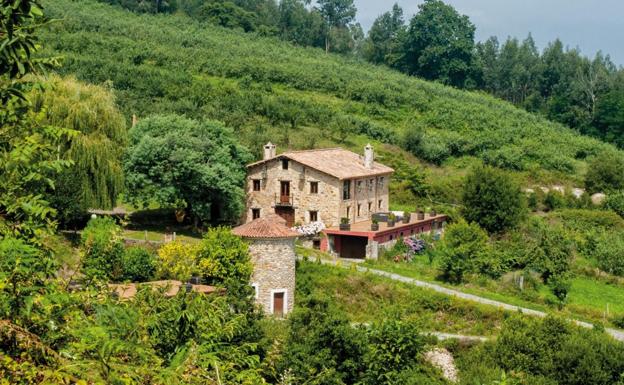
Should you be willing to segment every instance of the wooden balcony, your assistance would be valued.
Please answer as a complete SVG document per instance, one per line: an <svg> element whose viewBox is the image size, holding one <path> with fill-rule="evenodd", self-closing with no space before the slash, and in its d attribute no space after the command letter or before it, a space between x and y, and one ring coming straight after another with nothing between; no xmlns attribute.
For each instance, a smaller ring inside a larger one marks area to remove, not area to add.
<svg viewBox="0 0 624 385"><path fill-rule="evenodd" d="M281 195L276 194L275 197L275 206L278 207L292 207L294 204L294 199L293 194L287 195Z"/></svg>

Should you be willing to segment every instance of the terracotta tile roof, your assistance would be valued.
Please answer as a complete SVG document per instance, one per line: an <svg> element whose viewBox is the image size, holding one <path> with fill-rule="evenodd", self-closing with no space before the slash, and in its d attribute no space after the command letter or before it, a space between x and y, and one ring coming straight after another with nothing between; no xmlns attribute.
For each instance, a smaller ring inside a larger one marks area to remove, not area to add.
<svg viewBox="0 0 624 385"><path fill-rule="evenodd" d="M298 237L300 234L286 226L286 220L275 214L271 214L257 219L237 227L232 230L232 233L243 238L287 238Z"/></svg>
<svg viewBox="0 0 624 385"><path fill-rule="evenodd" d="M373 162L372 168L364 167L363 156L353 152L340 148L330 148L328 149L319 149L299 151L291 151L280 154L273 158L256 162L248 165L250 167L263 163L272 159L286 158L291 159L304 165L315 169L340 179L347 179L389 174L393 172L393 169L377 162Z"/></svg>

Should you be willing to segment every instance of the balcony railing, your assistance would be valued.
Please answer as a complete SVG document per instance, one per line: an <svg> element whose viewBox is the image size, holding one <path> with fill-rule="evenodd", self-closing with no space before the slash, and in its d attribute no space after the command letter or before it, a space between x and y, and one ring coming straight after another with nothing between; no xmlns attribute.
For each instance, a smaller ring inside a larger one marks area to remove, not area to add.
<svg viewBox="0 0 624 385"><path fill-rule="evenodd" d="M281 195L275 194L275 206L293 206L294 199L293 198L293 194L287 195Z"/></svg>

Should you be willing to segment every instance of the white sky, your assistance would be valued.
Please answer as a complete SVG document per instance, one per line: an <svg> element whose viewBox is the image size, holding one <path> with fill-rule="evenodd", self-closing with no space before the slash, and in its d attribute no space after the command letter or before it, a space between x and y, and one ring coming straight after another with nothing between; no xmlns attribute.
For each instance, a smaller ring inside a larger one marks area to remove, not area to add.
<svg viewBox="0 0 624 385"><path fill-rule="evenodd" d="M511 35L523 39L531 32L539 47L543 48L547 43L558 37L568 46L573 48L578 47L585 55L592 56L598 51L608 54L617 65L624 65L624 0L444 0L455 7L460 13L468 15L477 28L476 40L484 40L491 36L498 36L501 41ZM357 19L366 31L378 15L391 9L395 1L361 0L354 0L358 10ZM407 21L417 10L421 0L396 0L404 11L404 15Z"/></svg>

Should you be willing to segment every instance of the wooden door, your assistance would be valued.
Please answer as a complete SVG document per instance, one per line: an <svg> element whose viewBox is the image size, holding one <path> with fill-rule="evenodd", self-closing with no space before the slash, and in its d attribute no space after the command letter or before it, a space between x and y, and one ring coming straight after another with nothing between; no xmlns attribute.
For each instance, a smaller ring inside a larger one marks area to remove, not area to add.
<svg viewBox="0 0 624 385"><path fill-rule="evenodd" d="M280 184L280 202L283 203L289 203L290 201L290 182L288 181L281 181Z"/></svg>
<svg viewBox="0 0 624 385"><path fill-rule="evenodd" d="M286 220L286 226L288 227L292 227L294 226L295 214L294 209L291 207L275 207L275 213L281 217L285 220Z"/></svg>
<svg viewBox="0 0 624 385"><path fill-rule="evenodd" d="M273 295L273 313L275 316L282 317L284 316L284 303L285 297L284 292L274 292Z"/></svg>

